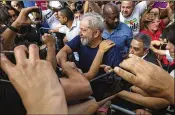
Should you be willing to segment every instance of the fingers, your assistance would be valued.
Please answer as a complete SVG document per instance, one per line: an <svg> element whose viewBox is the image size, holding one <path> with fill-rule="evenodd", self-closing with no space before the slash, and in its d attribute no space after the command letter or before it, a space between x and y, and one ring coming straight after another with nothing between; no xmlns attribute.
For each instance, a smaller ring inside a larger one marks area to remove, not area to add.
<svg viewBox="0 0 175 115"><path fill-rule="evenodd" d="M135 74L139 71L137 70L141 68L138 68L138 66L135 66L139 64L142 59L140 57L136 56L133 54L129 54L129 58L128 58L119 64L120 67L133 73L134 74Z"/></svg>
<svg viewBox="0 0 175 115"><path fill-rule="evenodd" d="M141 89L135 86L132 86L131 88L132 92L140 94L146 97L147 97L151 96L145 92Z"/></svg>
<svg viewBox="0 0 175 115"><path fill-rule="evenodd" d="M104 68L104 71L107 72L112 72L113 70L111 67L103 64L104 65L100 65L101 68Z"/></svg>
<svg viewBox="0 0 175 115"><path fill-rule="evenodd" d="M23 64L26 59L27 59L26 55L27 49L27 47L23 45L19 45L21 46L17 46L14 50L14 54L16 59L16 63L19 64Z"/></svg>
<svg viewBox="0 0 175 115"><path fill-rule="evenodd" d="M29 59L34 60L39 60L40 59L39 56L39 48L36 46L38 45L32 44L29 46Z"/></svg>
<svg viewBox="0 0 175 115"><path fill-rule="evenodd" d="M51 44L49 45L55 45L56 40L55 39L51 34L49 34L45 33L42 37L42 41L47 45Z"/></svg>
<svg viewBox="0 0 175 115"><path fill-rule="evenodd" d="M1 53L0 56L0 68L2 68L5 72L5 73L9 74L12 69L15 65L10 62L6 57L5 55Z"/></svg>
<svg viewBox="0 0 175 115"><path fill-rule="evenodd" d="M99 66L102 68L108 67L106 66L108 65L103 64Z"/></svg>
<svg viewBox="0 0 175 115"><path fill-rule="evenodd" d="M118 67L115 67L114 70L114 72L125 80L129 82L130 82L130 83L135 85L137 83L137 79L135 75L122 69Z"/></svg>

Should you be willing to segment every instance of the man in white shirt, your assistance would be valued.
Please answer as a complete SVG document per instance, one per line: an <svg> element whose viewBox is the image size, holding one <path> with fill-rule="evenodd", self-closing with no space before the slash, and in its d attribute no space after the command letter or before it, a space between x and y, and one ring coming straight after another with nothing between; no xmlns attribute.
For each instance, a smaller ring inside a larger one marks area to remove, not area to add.
<svg viewBox="0 0 175 115"><path fill-rule="evenodd" d="M122 1L121 4L120 20L122 22L129 26L131 28L134 35L138 34L140 30L140 17L141 15L147 7L147 5L151 4L153 2L147 1L145 1L139 2L136 6L134 1Z"/></svg>
<svg viewBox="0 0 175 115"><path fill-rule="evenodd" d="M72 40L72 39L78 35L79 35L80 27L79 29L80 23L80 21L79 20L74 18L74 15L72 11L67 7L61 9L55 14L57 18L63 26L59 28L57 29L59 30L54 31L56 30L50 30L50 32L58 32L66 34L66 37L64 38L64 42L68 42ZM77 52L74 52L75 60L78 61L79 61L79 57Z"/></svg>

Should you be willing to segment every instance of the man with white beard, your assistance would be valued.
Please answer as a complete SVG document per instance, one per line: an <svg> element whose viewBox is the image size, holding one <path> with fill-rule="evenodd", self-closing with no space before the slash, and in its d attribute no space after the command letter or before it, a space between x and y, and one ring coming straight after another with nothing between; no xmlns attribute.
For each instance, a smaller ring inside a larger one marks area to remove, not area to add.
<svg viewBox="0 0 175 115"><path fill-rule="evenodd" d="M113 67L118 66L121 61L122 61L122 57L120 51L120 50L113 42L109 40L105 40L102 38L102 34L104 27L103 19L99 14L95 13L86 13L82 18L80 22L80 31L79 35L74 38L58 52L57 56L57 63L62 67L65 63L67 60L67 55L73 52L78 52L79 56L79 61L77 65L77 67L81 69L84 74L90 70L93 70L93 73L95 73L95 76L100 74L105 73L103 70L98 72L99 66L96 66L102 64L110 65ZM91 65L95 65L92 69L91 67ZM94 70L98 70L97 71L94 72ZM97 63L99 64L94 64Z"/></svg>

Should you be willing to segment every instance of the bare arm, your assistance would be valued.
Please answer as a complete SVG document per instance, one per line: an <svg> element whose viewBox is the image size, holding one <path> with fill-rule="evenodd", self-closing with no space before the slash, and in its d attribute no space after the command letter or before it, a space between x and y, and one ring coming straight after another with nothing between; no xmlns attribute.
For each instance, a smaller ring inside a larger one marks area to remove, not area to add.
<svg viewBox="0 0 175 115"><path fill-rule="evenodd" d="M84 5L84 13L87 13L89 10L89 3L88 2L90 1L86 1Z"/></svg>
<svg viewBox="0 0 175 115"><path fill-rule="evenodd" d="M172 17L171 16L173 15L173 12L171 8L169 2L166 9L167 10L168 16L167 17L163 19L163 21L166 27L168 25L171 20L174 20L170 18Z"/></svg>
<svg viewBox="0 0 175 115"><path fill-rule="evenodd" d="M155 41L151 41L151 44L150 49L155 53L159 55L166 55L166 50L157 49L153 46L159 46L163 43L161 41L153 40Z"/></svg>
<svg viewBox="0 0 175 115"><path fill-rule="evenodd" d="M89 5L93 11L102 15L103 15L102 9L93 1L88 1L89 3Z"/></svg>
<svg viewBox="0 0 175 115"><path fill-rule="evenodd" d="M51 62L51 63L53 67L55 71L56 69L56 63L57 65L56 60L56 56L55 47L55 43L56 41L54 37L49 34L44 34L42 37L43 42L46 44L47 48L47 55L46 60L50 62Z"/></svg>
<svg viewBox="0 0 175 115"><path fill-rule="evenodd" d="M80 115L81 114L90 115L96 112L99 107L98 103L94 100L96 99L92 99L90 100L85 102L75 105L70 106L68 109L68 114L79 114Z"/></svg>
<svg viewBox="0 0 175 115"><path fill-rule="evenodd" d="M110 40L105 40L101 42L97 53L95 58L91 66L89 71L86 73L84 73L84 76L89 80L93 79L97 74L98 72L103 59L103 57L106 51L107 51L116 44Z"/></svg>
<svg viewBox="0 0 175 115"><path fill-rule="evenodd" d="M61 67L62 67L62 66L67 60L67 58L68 54L72 53L72 52L71 48L67 45L65 45L57 54L56 56L57 62Z"/></svg>
<svg viewBox="0 0 175 115"><path fill-rule="evenodd" d="M154 109L156 110L161 109L166 107L171 103L166 100L162 98L149 97L145 97L137 93L134 93L126 91L120 91L122 92L118 93L118 97L122 98L133 103L135 103L141 105L145 107Z"/></svg>
<svg viewBox="0 0 175 115"><path fill-rule="evenodd" d="M21 26L26 25L35 24L40 22L36 21L35 22L29 19L28 16L29 13L34 12L38 10L38 7L34 6L36 7L23 8L20 13L16 20L13 22L11 26L17 29L20 29ZM13 31L8 28L2 33L2 38L3 36L4 40L3 46L4 50L9 50L12 45L14 42L14 38L15 38L17 33Z"/></svg>
<svg viewBox="0 0 175 115"><path fill-rule="evenodd" d="M17 34L17 33L13 31L8 28L1 34L1 35L4 40L3 45L4 50L9 50L14 43L14 40ZM19 28L16 23L15 21L12 25L14 28Z"/></svg>
<svg viewBox="0 0 175 115"><path fill-rule="evenodd" d="M107 102L111 100L116 97L116 93L115 95L109 97L105 99L98 102L97 103L95 99L93 99L89 100L80 104L74 105L69 107L68 109L68 113L71 114L76 114L81 115L79 114L91 115L95 112Z"/></svg>
<svg viewBox="0 0 175 115"><path fill-rule="evenodd" d="M64 71L64 73L69 77L67 78L60 78L61 83L65 92L66 100L68 101L73 100L77 100L86 98L92 94L92 92L89 81L78 71L75 65L76 64L72 65L73 61L72 63L70 62L66 62L62 67Z"/></svg>

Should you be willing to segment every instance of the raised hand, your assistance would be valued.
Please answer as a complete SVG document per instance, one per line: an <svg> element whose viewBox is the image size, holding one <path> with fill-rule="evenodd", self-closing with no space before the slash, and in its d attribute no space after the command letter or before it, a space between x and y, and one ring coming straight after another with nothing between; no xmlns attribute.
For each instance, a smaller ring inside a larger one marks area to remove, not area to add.
<svg viewBox="0 0 175 115"><path fill-rule="evenodd" d="M8 60L4 54L0 54L0 59L1 63L0 66L7 74L11 82L19 94L25 107L27 111L27 114L66 114L67 112L67 106L66 104L64 92L60 84L57 76L50 62L44 60L40 60L39 54L39 50L37 46L33 44L29 46L29 58L27 58L26 53L28 49L24 46L23 45L19 46L14 49L15 59L16 57L16 65L12 63Z"/></svg>
<svg viewBox="0 0 175 115"><path fill-rule="evenodd" d="M122 62L120 65L121 68L117 67L114 68L114 71L120 76L124 79L131 83L140 88L150 95L152 96L164 98L171 102L172 103L174 103L174 81L172 77L165 71L161 68L149 62L147 62L144 60L134 55L129 55L130 57ZM122 68L124 69L121 69Z"/></svg>

